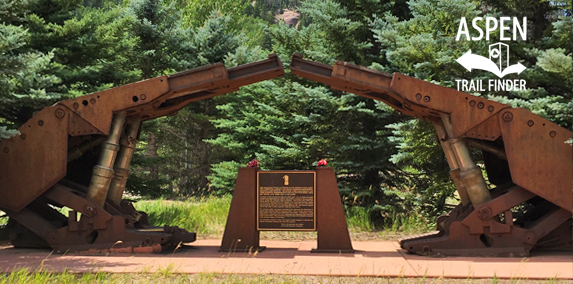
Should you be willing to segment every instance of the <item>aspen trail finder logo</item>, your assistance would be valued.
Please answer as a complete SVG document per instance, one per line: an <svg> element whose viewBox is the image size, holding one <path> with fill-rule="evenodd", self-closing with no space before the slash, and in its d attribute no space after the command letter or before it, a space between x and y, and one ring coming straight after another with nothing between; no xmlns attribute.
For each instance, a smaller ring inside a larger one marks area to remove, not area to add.
<svg viewBox="0 0 573 284"><path fill-rule="evenodd" d="M502 80L506 75L514 73L519 74L527 68L520 63L510 65L509 52L509 45L501 42L489 45L489 58L476 54L472 54L471 49L460 57L456 61L470 72L476 69L487 71L492 73L501 78L496 80L493 79L487 80L484 85L484 80L473 80L457 79L456 81L458 90L467 92L486 91L514 91L526 89L526 83L524 79L512 80ZM490 17L486 17L485 39L489 41L490 33L498 29L499 26L500 41L510 41L512 38L506 35L506 31L510 31L512 27L506 26L506 22L511 21L513 25L513 39L515 42L518 34L521 36L522 40L526 40L527 28L527 19L523 17L523 25L521 25L517 18L503 17L499 19ZM469 41L480 41L484 36L483 30L478 23L484 20L481 16L472 20L472 26L478 32L479 36L471 37L469 31L466 19L462 16L456 38L456 42L460 40L462 35Z"/></svg>

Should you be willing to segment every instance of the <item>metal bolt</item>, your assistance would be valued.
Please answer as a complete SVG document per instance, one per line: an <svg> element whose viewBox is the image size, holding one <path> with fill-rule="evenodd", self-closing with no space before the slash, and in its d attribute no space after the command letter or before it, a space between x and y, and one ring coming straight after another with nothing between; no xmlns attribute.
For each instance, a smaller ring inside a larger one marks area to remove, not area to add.
<svg viewBox="0 0 573 284"><path fill-rule="evenodd" d="M424 96L424 102L430 102L431 98L428 96Z"/></svg>
<svg viewBox="0 0 573 284"><path fill-rule="evenodd" d="M145 100L146 99L146 95L145 94L141 94L140 97L141 100Z"/></svg>
<svg viewBox="0 0 573 284"><path fill-rule="evenodd" d="M43 120L39 120L38 123L39 126L43 126L44 125L44 121Z"/></svg>
<svg viewBox="0 0 573 284"><path fill-rule="evenodd" d="M9 152L9 148L8 147L4 147L3 149L4 153L8 153Z"/></svg>
<svg viewBox="0 0 573 284"><path fill-rule="evenodd" d="M534 125L534 121L533 120L529 120L527 123L528 126L531 127Z"/></svg>
<svg viewBox="0 0 573 284"><path fill-rule="evenodd" d="M89 217L93 216L95 213L95 209L94 207L90 205L86 205L84 209L84 214Z"/></svg>
<svg viewBox="0 0 573 284"><path fill-rule="evenodd" d="M96 103L96 99L95 98L91 98L90 101L90 103L95 104Z"/></svg>
<svg viewBox="0 0 573 284"><path fill-rule="evenodd" d="M422 95L419 93L418 92L415 96L417 100L421 100L422 99Z"/></svg>
<svg viewBox="0 0 573 284"><path fill-rule="evenodd" d="M477 104L476 103L475 100L471 100L469 103L470 106L473 107Z"/></svg>
<svg viewBox="0 0 573 284"><path fill-rule="evenodd" d="M556 134L556 131L551 131L549 134L551 138L552 136L552 138L556 136L557 132Z"/></svg>
<svg viewBox="0 0 573 284"><path fill-rule="evenodd" d="M59 119L63 118L65 115L65 111L63 109L59 108L57 110L56 108L55 115L58 119Z"/></svg>
<svg viewBox="0 0 573 284"><path fill-rule="evenodd" d="M21 134L20 138L23 140L25 140L27 137L27 135L25 134Z"/></svg>
<svg viewBox="0 0 573 284"><path fill-rule="evenodd" d="M513 120L513 114L510 112L505 112L502 117L502 118L505 122L509 122Z"/></svg>
<svg viewBox="0 0 573 284"><path fill-rule="evenodd" d="M492 106L488 106L488 110L489 112L493 112L494 111L494 107Z"/></svg>
<svg viewBox="0 0 573 284"><path fill-rule="evenodd" d="M480 208L478 212L479 217L484 220L486 220L490 218L492 213L492 209L490 207L486 206L483 206L485 207Z"/></svg>
<svg viewBox="0 0 573 284"><path fill-rule="evenodd" d="M73 108L77 109L78 107L79 109L79 105L77 102L73 104Z"/></svg>
<svg viewBox="0 0 573 284"><path fill-rule="evenodd" d="M483 109L485 105L483 104L485 103L481 102L480 103L479 102L477 106L478 108L479 109Z"/></svg>
<svg viewBox="0 0 573 284"><path fill-rule="evenodd" d="M531 244L535 244L537 240L537 238L533 232L529 231L530 232L527 232L524 238L524 243Z"/></svg>

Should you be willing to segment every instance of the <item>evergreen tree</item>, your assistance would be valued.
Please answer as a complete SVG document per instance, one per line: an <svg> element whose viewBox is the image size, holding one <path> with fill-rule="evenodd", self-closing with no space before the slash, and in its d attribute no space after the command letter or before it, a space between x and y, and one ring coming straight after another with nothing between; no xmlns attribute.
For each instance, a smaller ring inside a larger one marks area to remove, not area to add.
<svg viewBox="0 0 573 284"><path fill-rule="evenodd" d="M128 83L138 80L140 75L138 70L134 70L131 58L137 39L131 36L129 32L132 27L133 18L126 16L122 8L111 4L102 8L93 8L81 6L81 1L73 0L58 1L46 0L37 0L28 18L28 27L31 34L30 48L42 52L53 52L54 60L51 66L51 73L61 79L61 83L53 87L52 91L69 96L77 96Z"/></svg>
<svg viewBox="0 0 573 284"><path fill-rule="evenodd" d="M243 13L247 7L252 2L244 0L192 0L188 1L172 0L175 4L183 10L184 19L185 26L193 28L199 27L212 17L213 11L216 11L229 17L231 17L231 25L228 27L233 30L239 28L238 23L244 15Z"/></svg>
<svg viewBox="0 0 573 284"><path fill-rule="evenodd" d="M58 83L59 79L48 72L53 53L49 52L44 53L29 49L30 34L24 26L29 3L23 0L0 0L0 38L0 139L8 138L16 132L8 130L17 128L31 116L33 112L59 99L59 94L45 90Z"/></svg>
<svg viewBox="0 0 573 284"><path fill-rule="evenodd" d="M209 178L212 186L223 192L232 189L237 168L255 157L259 160L259 165L265 169L312 169L321 158L326 158L337 171L340 188L348 205L378 206L377 209L392 207L397 195L390 190L400 184L399 169L388 161L394 152L393 142L388 139L392 132L385 126L401 119L382 103L338 91L292 76L288 71L284 78L244 87L236 95L228 96L227 103L219 106L222 118L215 120L215 125L224 130L212 143L230 151L229 159L214 166L213 173ZM300 52L306 58L330 64L337 60L353 61L362 64L370 62L365 56L371 45L366 41L356 37L356 31L364 28L363 23L354 21L347 17L350 13L334 1L304 1L300 10L307 21L296 29L281 25L268 29L273 41L273 48L286 63L293 52Z"/></svg>
<svg viewBox="0 0 573 284"><path fill-rule="evenodd" d="M186 42L190 39L189 30L181 28L181 18L179 12L172 6L166 6L161 1L153 0L136 0L129 3L126 14L133 19L133 26L129 31L135 42L131 56L131 65L133 69L138 71L139 79L147 79L191 67L195 65L193 54L184 52ZM144 142L145 147L136 152L132 164L132 174L127 189L132 192L143 195L154 196L170 194L168 176L160 175L160 168L169 162L160 153L160 126L167 122L164 118L144 122L140 136L140 140Z"/></svg>
<svg viewBox="0 0 573 284"><path fill-rule="evenodd" d="M156 160L146 160L138 157L148 165L153 164L152 170L156 169L156 176L150 176L146 179L157 184L161 180L165 182L158 184L164 189L157 189L156 192L169 192L180 195L200 195L208 192L208 181L206 177L210 174L211 164L218 161L218 151L210 144L204 141L213 137L217 133L210 121L217 115L217 100L209 99L193 103L174 116L155 120L146 126L146 135L155 139L153 145L147 137L147 147L155 145ZM218 62L223 62L228 55L234 55L241 42L240 37L233 32L229 24L232 19L214 11L202 26L191 29L185 29L180 33L179 44L177 48L173 46L166 47L166 53L174 57L176 61L185 63L175 67L177 71L182 69L193 68ZM243 64L240 54L234 58L235 64ZM148 174L144 167L137 167L143 175ZM154 187L144 186L143 189L147 192ZM140 181L146 181L140 173ZM138 191L135 183L132 188ZM159 62L154 59L149 62Z"/></svg>

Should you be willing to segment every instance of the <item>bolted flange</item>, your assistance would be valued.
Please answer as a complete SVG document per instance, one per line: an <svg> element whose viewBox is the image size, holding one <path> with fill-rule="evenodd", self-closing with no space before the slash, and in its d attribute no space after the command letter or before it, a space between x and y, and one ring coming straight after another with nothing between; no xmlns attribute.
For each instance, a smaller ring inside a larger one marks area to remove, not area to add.
<svg viewBox="0 0 573 284"><path fill-rule="evenodd" d="M513 119L513 114L510 112L505 112L502 117L502 119L506 122L511 122Z"/></svg>

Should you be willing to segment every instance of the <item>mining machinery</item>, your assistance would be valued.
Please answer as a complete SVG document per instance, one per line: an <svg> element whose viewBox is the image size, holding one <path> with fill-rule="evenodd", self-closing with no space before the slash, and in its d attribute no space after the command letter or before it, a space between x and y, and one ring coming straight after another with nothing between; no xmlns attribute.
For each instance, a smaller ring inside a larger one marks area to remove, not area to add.
<svg viewBox="0 0 573 284"><path fill-rule="evenodd" d="M268 59L228 69L221 63L197 68L172 75L154 78L59 102L42 109L18 129L19 135L0 141L0 196L0 209L10 217L5 229L14 247L51 248L60 254L68 251L147 252L158 252L163 249L194 241L196 237L194 233L172 226L157 227L149 225L146 213L135 210L131 202L122 198L129 174L129 166L137 141L143 121L173 114L192 102L236 91L241 86L281 76L284 72L282 64L276 55L272 54ZM62 208L70 208L68 215L62 214Z"/></svg>
<svg viewBox="0 0 573 284"><path fill-rule="evenodd" d="M572 132L525 109L511 106L434 84L398 73L392 75L340 61L331 66L303 59L300 54L294 54L290 64L291 72L297 76L329 85L334 89L384 102L402 114L428 121L434 125L437 136L451 170L450 175L461 201L451 212L437 218L437 231L400 240L401 247L411 253L427 255L482 256L527 256L532 250L553 249L572 252L573 161L572 148L566 141L572 138ZM472 157L472 148L482 152L489 185L485 181L482 170Z"/></svg>
<svg viewBox="0 0 573 284"><path fill-rule="evenodd" d="M145 212L137 211L129 201L122 198L129 172L129 166L143 121L175 113L192 102L235 91L241 86L284 75L282 64L276 55L270 55L268 59L228 69L221 64L206 66L168 76L159 77L60 102L43 109L18 129L18 135L0 142L0 207L10 218L6 229L14 247L49 247L57 252L78 251L157 252L167 247L194 241L195 234L176 227L156 227L149 224ZM528 111L396 73L392 75L344 62L337 62L332 66L306 60L299 54L294 54L289 68L294 75L329 85L334 89L385 102L400 113L432 122L450 168L450 174L461 201L451 212L438 218L435 232L403 239L399 245L409 252L424 255L499 256L527 256L532 250L553 249L571 251L572 241L573 174L572 147L564 142L573 137L570 131ZM482 151L488 183L473 158L472 151ZM59 209L65 207L72 209L66 217Z"/></svg>

